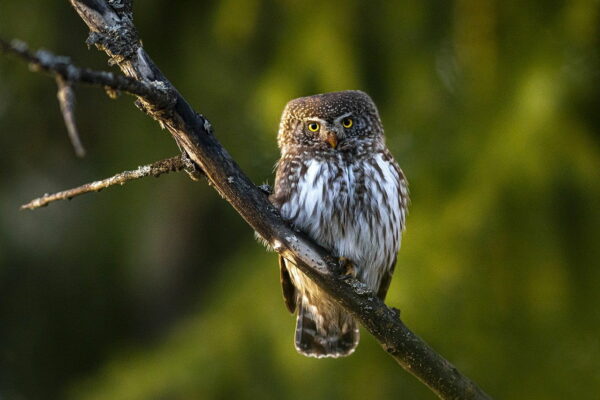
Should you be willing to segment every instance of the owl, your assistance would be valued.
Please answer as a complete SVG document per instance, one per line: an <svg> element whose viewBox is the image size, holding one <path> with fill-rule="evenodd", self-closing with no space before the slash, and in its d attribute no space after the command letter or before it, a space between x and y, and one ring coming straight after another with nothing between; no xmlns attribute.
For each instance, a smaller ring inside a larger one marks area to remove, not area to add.
<svg viewBox="0 0 600 400"><path fill-rule="evenodd" d="M282 217L296 229L303 232L338 258L350 274L365 284L383 300L390 284L407 212L408 196L407 182L402 171L385 145L383 128L376 105L366 93L359 91L341 91L298 98L289 102L283 112L278 135L278 144L282 155L276 166L276 178L271 201L279 210ZM354 318L299 270L291 260L279 257L280 273L285 303L290 312L297 312L295 345L298 352L311 357L340 357L350 355L359 343L359 330Z"/></svg>

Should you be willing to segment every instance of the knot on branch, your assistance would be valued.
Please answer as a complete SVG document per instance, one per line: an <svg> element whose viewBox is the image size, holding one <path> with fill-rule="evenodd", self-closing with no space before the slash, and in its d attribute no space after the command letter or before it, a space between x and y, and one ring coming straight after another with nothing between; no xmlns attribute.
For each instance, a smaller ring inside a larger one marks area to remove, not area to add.
<svg viewBox="0 0 600 400"><path fill-rule="evenodd" d="M115 27L110 27L103 32L90 32L86 42L89 47L94 45L100 50L107 52L110 56L109 65L119 64L125 61L131 60L136 54L141 45L141 43L137 32L133 26L127 24Z"/></svg>
<svg viewBox="0 0 600 400"><path fill-rule="evenodd" d="M398 354L398 350L396 347L396 346L389 344L385 343L387 344L382 344L382 348L389 354L393 356L397 355ZM407 368L411 366L407 364Z"/></svg>
<svg viewBox="0 0 600 400"><path fill-rule="evenodd" d="M395 316L399 321L401 318L401 310L395 307L390 307L391 311L395 314Z"/></svg>
<svg viewBox="0 0 600 400"><path fill-rule="evenodd" d="M121 18L125 17L132 21L133 21L133 15L132 0L108 0L108 3L115 11Z"/></svg>
<svg viewBox="0 0 600 400"><path fill-rule="evenodd" d="M204 120L203 125L203 127L206 132L207 133L212 135L213 134L213 130L212 125L209 120L202 115L202 114L197 113L197 117L198 117Z"/></svg>
<svg viewBox="0 0 600 400"><path fill-rule="evenodd" d="M149 86L150 91L155 93L152 97L147 97L147 100L143 98L138 98L135 102L136 107L162 124L162 121L173 116L173 108L177 101L177 97L176 93L171 86L164 82L160 81L153 81L151 82L143 82L143 84Z"/></svg>

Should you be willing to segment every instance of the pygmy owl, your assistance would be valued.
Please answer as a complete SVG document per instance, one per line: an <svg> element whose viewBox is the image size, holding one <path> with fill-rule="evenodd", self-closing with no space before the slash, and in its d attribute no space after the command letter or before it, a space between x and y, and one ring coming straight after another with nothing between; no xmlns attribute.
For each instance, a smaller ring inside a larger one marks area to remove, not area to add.
<svg viewBox="0 0 600 400"><path fill-rule="evenodd" d="M270 201L279 208L282 217L342 260L352 274L371 289L383 300L388 289L394 268L404 226L408 200L407 183L403 173L385 145L383 128L376 105L368 95L360 91L342 91L293 99L287 104L282 115L278 136L281 157L276 166L275 189ZM280 269L284 298L287 308L293 313L298 309L295 345L299 353L312 357L339 357L351 354L359 342L359 332L355 319L300 271L290 260L280 257Z"/></svg>

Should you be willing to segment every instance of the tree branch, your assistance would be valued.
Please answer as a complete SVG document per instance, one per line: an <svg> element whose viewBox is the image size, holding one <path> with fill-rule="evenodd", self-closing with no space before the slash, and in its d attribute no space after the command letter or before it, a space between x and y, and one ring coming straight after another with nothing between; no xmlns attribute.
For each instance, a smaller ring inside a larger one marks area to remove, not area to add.
<svg viewBox="0 0 600 400"><path fill-rule="evenodd" d="M171 107L175 98L168 87L162 86L161 82L151 82L141 81L120 75L116 75L111 72L97 71L75 66L68 57L55 55L47 50L39 50L34 53L29 50L27 44L19 40L6 41L0 38L0 52L14 55L29 63L31 70L44 72L54 75L58 86L57 97L67 130L76 155L82 158L85 154L85 150L81 142L75 121L75 97L72 87L72 83L81 83L104 87L108 95L113 99L121 91L144 99L151 103L158 109ZM125 10L130 9L124 6L120 7L126 15Z"/></svg>
<svg viewBox="0 0 600 400"><path fill-rule="evenodd" d="M113 63L117 64L128 78L127 83L133 86L132 80L137 82L143 90L127 90L139 96L139 106L168 130L194 163L200 166L215 189L275 251L292 260L308 276L345 308L355 316L401 366L419 379L442 399L490 399L474 382L463 375L451 364L432 349L401 322L397 311L388 307L361 282L344 276L336 259L302 234L293 230L281 218L264 193L252 183L213 135L210 123L193 109L160 71L143 49L132 21L131 13L124 11L122 7L130 7L131 1L121 0L69 0L91 31L88 41L107 53ZM164 102L164 93L171 93L173 102Z"/></svg>
<svg viewBox="0 0 600 400"><path fill-rule="evenodd" d="M32 70L46 72L69 83L79 83L110 88L114 91L120 91L141 97L159 108L166 108L172 106L174 99L170 92L168 87L163 87L159 82L143 81L112 73L77 67L68 57L56 55L46 50L30 51L26 43L19 40L6 41L0 38L0 51L5 53L14 55L28 62Z"/></svg>
<svg viewBox="0 0 600 400"><path fill-rule="evenodd" d="M58 88L57 97L63 117L71 142L78 157L84 157L86 152L81 142L75 120L75 97L72 86L59 75L57 75L56 80Z"/></svg>
<svg viewBox="0 0 600 400"><path fill-rule="evenodd" d="M108 187L115 185L123 185L129 181L151 176L157 177L163 174L171 172L180 171L186 168L186 164L182 156L177 156L154 162L151 164L140 166L136 170L125 171L106 179L85 184L81 186L51 194L46 194L29 202L20 207L21 211L27 209L32 210L46 206L51 203L60 200L69 200L80 195L92 192L98 192Z"/></svg>

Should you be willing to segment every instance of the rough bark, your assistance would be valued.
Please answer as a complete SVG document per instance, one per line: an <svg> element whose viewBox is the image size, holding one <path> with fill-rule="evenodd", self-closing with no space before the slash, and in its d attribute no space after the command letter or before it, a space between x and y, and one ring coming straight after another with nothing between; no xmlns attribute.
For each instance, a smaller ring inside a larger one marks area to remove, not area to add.
<svg viewBox="0 0 600 400"><path fill-rule="evenodd" d="M128 78L128 82L135 79L144 89L144 93L130 90L138 96L138 106L168 130L185 153L199 166L215 189L273 249L295 263L301 270L357 318L382 346L401 366L420 380L442 399L489 399L490 397L404 325L397 310L388 307L360 282L343 275L337 261L322 248L284 222L263 191L252 183L214 136L209 121L194 110L160 71L142 47L133 23L131 1L121 0L69 0L91 31L88 41L107 53L113 63L117 65Z"/></svg>

